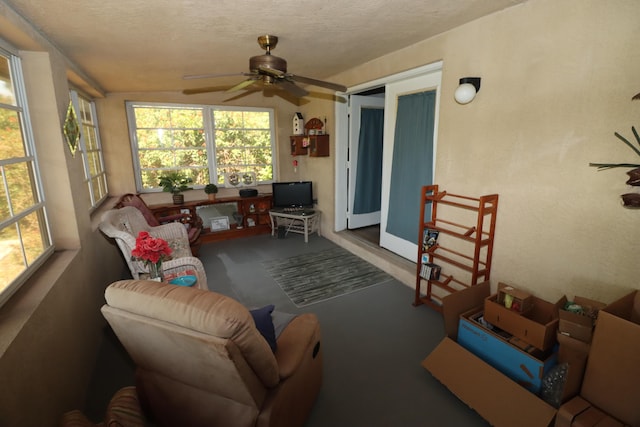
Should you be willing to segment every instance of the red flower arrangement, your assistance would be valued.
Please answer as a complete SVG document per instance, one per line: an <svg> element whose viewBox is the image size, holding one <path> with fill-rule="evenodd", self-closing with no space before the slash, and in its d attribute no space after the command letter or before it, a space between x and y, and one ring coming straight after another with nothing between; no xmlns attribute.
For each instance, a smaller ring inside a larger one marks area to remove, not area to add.
<svg viewBox="0 0 640 427"><path fill-rule="evenodd" d="M152 237L147 231L141 231L136 239L136 247L131 251L133 259L142 261L146 264L157 264L162 262L162 261L170 258L172 250L164 239Z"/></svg>

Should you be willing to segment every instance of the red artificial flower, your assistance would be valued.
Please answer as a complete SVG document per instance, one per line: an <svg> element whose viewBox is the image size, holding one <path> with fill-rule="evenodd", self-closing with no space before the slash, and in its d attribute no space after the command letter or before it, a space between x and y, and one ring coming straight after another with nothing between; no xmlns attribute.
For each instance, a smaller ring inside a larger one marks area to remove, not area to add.
<svg viewBox="0 0 640 427"><path fill-rule="evenodd" d="M152 237L147 231L141 231L136 239L136 246L132 251L132 257L138 260L142 260L146 263L152 263L157 264L158 262L169 258L172 252L172 251L168 244L164 239Z"/></svg>

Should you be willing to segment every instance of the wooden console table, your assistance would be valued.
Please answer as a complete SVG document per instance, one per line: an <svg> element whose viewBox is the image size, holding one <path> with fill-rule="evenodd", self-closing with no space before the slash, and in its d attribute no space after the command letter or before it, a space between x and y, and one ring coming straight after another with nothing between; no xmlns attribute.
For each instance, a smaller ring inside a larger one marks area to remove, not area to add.
<svg viewBox="0 0 640 427"><path fill-rule="evenodd" d="M236 238L268 233L271 229L269 211L272 205L272 194L259 194L258 196L252 197L230 197L218 198L211 200L206 199L193 201L189 201L179 205L172 204L150 205L149 208L154 212L161 212L165 215L168 215L186 210L193 216L198 215L199 210L208 206L213 205L235 204L235 209L231 209L241 214L243 218L241 224L237 224L233 217L228 218L229 229L211 230L211 221L203 220L203 225L202 242L205 243L215 241L227 240Z"/></svg>
<svg viewBox="0 0 640 427"><path fill-rule="evenodd" d="M320 236L320 219L321 213L316 210L311 213L295 212L289 212L275 209L277 210L270 210L269 214L271 222L271 231L272 237L276 232L279 225L285 227L285 233L294 232L292 233L304 234L305 243L307 243L309 234L315 232Z"/></svg>

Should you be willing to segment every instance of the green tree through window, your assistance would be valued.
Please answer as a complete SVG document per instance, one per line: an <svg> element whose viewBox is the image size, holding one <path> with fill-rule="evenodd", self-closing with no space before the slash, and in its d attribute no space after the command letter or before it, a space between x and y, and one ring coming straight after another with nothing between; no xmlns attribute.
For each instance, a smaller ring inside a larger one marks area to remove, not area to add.
<svg viewBox="0 0 640 427"><path fill-rule="evenodd" d="M232 109L210 106L188 105L172 105L127 103L127 113L132 130L132 143L139 191L158 189L159 176L171 171L178 171L193 179L194 186L203 186L211 182L224 186L225 173L237 173L254 172L259 183L270 183L273 178L274 150L273 110L249 108Z"/></svg>

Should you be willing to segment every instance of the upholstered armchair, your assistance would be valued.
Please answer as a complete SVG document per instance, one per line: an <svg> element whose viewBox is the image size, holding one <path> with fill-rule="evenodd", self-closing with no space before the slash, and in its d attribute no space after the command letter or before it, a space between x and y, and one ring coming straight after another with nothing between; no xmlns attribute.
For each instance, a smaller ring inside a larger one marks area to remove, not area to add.
<svg viewBox="0 0 640 427"><path fill-rule="evenodd" d="M201 244L201 235L203 228L203 224L201 219L198 215L193 216L189 214L181 213L173 213L177 209L174 207L159 211L156 215L148 206L141 197L135 194L129 193L122 196L115 206L118 209L127 206L132 206L138 209L143 215L149 226L154 227L164 224L174 222L179 222L185 224L187 229L187 233L193 256L198 256L199 249Z"/></svg>
<svg viewBox="0 0 640 427"><path fill-rule="evenodd" d="M217 293L145 281L126 280L113 283L105 291L106 304L102 308L103 314L136 365L136 385L142 406L150 420L160 426L299 427L304 424L314 404L322 383L322 352L320 344L320 327L317 317L310 313L296 316L285 325L268 325L276 331L275 352L267 342L268 332L258 330L252 313L237 301Z"/></svg>
<svg viewBox="0 0 640 427"><path fill-rule="evenodd" d="M192 255L186 229L182 223L176 222L164 224L154 227L149 226L139 209L129 206L118 209L113 209L104 213L99 227L104 234L115 240L125 259L133 279L148 278L148 268L143 262L132 260L131 254L136 244L136 238L141 231L146 231L156 238L161 238L167 241L172 250L172 259L162 262L164 273L166 279L182 275L195 275L197 279L196 287L208 290L206 273L202 262Z"/></svg>

